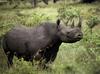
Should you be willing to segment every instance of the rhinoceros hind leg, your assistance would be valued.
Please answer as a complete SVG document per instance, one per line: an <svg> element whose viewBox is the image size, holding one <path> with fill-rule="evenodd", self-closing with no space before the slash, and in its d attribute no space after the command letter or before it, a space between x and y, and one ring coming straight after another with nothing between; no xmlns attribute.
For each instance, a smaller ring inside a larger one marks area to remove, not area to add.
<svg viewBox="0 0 100 74"><path fill-rule="evenodd" d="M13 52L9 52L7 55L8 61L8 67L12 66L13 64L13 59L14 53Z"/></svg>

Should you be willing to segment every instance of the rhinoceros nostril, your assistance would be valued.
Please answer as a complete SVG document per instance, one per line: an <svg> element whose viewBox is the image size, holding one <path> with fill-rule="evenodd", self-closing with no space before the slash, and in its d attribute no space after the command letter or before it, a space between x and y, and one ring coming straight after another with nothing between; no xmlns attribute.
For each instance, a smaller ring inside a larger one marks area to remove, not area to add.
<svg viewBox="0 0 100 74"><path fill-rule="evenodd" d="M80 37L82 35L80 34L77 36Z"/></svg>
<svg viewBox="0 0 100 74"><path fill-rule="evenodd" d="M77 34L77 37L81 38L82 36L81 32L80 34Z"/></svg>

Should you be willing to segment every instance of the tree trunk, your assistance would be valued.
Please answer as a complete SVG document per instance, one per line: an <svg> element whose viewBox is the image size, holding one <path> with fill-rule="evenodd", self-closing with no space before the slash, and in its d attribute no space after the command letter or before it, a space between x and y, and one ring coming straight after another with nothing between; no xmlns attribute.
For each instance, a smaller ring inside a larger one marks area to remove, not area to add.
<svg viewBox="0 0 100 74"><path fill-rule="evenodd" d="M33 8L37 6L37 0L31 0L31 5L32 3Z"/></svg>
<svg viewBox="0 0 100 74"><path fill-rule="evenodd" d="M95 0L82 0L83 3L91 3L97 1Z"/></svg>
<svg viewBox="0 0 100 74"><path fill-rule="evenodd" d="M48 0L43 0L44 3L48 5Z"/></svg>
<svg viewBox="0 0 100 74"><path fill-rule="evenodd" d="M59 0L53 0L53 3L55 3Z"/></svg>

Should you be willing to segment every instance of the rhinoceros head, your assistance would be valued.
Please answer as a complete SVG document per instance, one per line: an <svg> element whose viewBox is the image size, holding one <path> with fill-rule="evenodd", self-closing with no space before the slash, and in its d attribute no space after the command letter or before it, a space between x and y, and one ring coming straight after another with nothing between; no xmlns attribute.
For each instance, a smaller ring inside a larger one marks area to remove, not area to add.
<svg viewBox="0 0 100 74"><path fill-rule="evenodd" d="M60 21L58 18L57 23L57 27L58 31L57 34L62 42L69 43L73 43L78 41L82 39L83 38L83 34L81 30L82 21L81 17L79 17L79 21L77 26L73 25L76 23L74 23L75 21L71 19L72 21L73 22L69 25L67 25L61 24L60 25ZM67 24L68 24L69 20L68 19Z"/></svg>

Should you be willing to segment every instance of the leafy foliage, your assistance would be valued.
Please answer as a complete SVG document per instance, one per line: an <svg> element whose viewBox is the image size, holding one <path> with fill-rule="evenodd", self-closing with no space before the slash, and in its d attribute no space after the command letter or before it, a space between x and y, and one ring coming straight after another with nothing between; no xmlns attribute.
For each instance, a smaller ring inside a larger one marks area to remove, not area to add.
<svg viewBox="0 0 100 74"><path fill-rule="evenodd" d="M94 16L90 16L88 21L87 22L88 27L92 29L94 27L100 23L100 19L96 16L92 15Z"/></svg>
<svg viewBox="0 0 100 74"><path fill-rule="evenodd" d="M67 8L65 5L64 7L60 8L59 7L58 14L59 12L59 17L60 17L66 25L67 21L66 20L70 19L68 18L79 17L80 13L80 11L79 10L72 7Z"/></svg>

